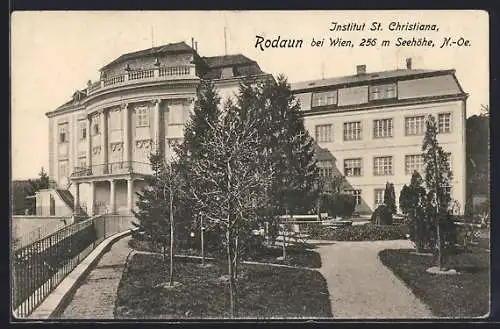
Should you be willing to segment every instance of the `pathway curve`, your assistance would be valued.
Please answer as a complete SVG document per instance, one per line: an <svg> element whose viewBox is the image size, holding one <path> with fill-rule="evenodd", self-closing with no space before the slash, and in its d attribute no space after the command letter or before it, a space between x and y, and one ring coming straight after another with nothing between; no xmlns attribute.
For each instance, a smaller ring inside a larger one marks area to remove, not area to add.
<svg viewBox="0 0 500 329"><path fill-rule="evenodd" d="M321 256L322 266L319 271L323 274L327 282L332 308L332 314L337 318L355 319L366 318L389 318L393 319L400 318L428 318L433 317L428 307L415 297L411 291L389 269L384 266L378 257L379 250L389 249L412 248L407 240L395 240L393 241L341 242L320 243L317 250Z"/></svg>
<svg viewBox="0 0 500 329"><path fill-rule="evenodd" d="M104 254L82 283L77 289L70 302L61 314L60 318L65 319L114 319L113 314L118 286L126 263L127 257L131 251L128 245L131 236L128 236L119 240L112 245L109 251Z"/></svg>

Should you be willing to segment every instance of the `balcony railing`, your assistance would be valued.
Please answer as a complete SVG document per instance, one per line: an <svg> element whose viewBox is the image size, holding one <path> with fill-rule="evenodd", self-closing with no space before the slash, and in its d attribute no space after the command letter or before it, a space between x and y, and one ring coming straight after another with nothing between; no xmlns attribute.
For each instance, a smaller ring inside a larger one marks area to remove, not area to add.
<svg viewBox="0 0 500 329"><path fill-rule="evenodd" d="M116 162L105 164L94 165L90 167L75 167L73 172L71 176L74 177L99 176L105 175L134 173L141 174L151 174L151 165L147 163L132 161L124 161L122 162Z"/></svg>
<svg viewBox="0 0 500 329"><path fill-rule="evenodd" d="M152 69L142 70L131 70L126 73L102 79L99 81L93 83L89 83L87 90L87 95L90 95L102 90L109 88L141 82L154 81L161 81L181 79L196 78L195 65L185 65L181 66L161 67Z"/></svg>

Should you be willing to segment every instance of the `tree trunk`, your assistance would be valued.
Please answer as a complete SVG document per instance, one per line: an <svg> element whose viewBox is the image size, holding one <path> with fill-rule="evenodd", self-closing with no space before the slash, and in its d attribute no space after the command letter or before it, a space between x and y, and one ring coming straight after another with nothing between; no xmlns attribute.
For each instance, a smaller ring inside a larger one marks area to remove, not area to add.
<svg viewBox="0 0 500 329"><path fill-rule="evenodd" d="M417 217L416 211L415 209L412 215L413 217L414 226L415 224L414 230L415 238L414 236L415 241L416 253L420 253L422 248L422 243L421 224L420 226Z"/></svg>
<svg viewBox="0 0 500 329"><path fill-rule="evenodd" d="M229 281L230 303L230 317L233 318L235 317L235 301L234 286L233 269L231 241L231 237L229 225L228 226L226 233L227 254L228 268Z"/></svg>
<svg viewBox="0 0 500 329"><path fill-rule="evenodd" d="M238 258L239 251L238 238L239 234L237 231L235 238L235 246L233 255L234 269L234 275L235 281L238 277L238 262L239 256Z"/></svg>
<svg viewBox="0 0 500 329"><path fill-rule="evenodd" d="M201 222L201 248L202 266L206 265L205 264L204 244L204 232L203 221L203 217L202 215L200 220Z"/></svg>
<svg viewBox="0 0 500 329"><path fill-rule="evenodd" d="M438 213L437 218L437 232L438 256L438 262L439 270L442 270L444 265L443 262L442 240L441 235L440 218Z"/></svg>
<svg viewBox="0 0 500 329"><path fill-rule="evenodd" d="M165 279L166 279L167 265L166 247L165 242L164 241L162 244L162 258L164 270Z"/></svg>
<svg viewBox="0 0 500 329"><path fill-rule="evenodd" d="M170 279L169 283L172 287L174 283L174 268L173 270L174 262L173 260L174 256L174 227L173 204L173 199L172 190L170 187L170 200L169 204L170 218ZM170 186L171 188L171 184L170 182Z"/></svg>

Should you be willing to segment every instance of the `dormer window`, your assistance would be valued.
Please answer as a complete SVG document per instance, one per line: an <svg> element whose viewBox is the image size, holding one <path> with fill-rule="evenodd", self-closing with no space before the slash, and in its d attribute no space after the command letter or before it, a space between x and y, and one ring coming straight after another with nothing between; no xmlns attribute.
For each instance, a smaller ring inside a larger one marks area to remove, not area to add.
<svg viewBox="0 0 500 329"><path fill-rule="evenodd" d="M312 98L312 107L316 107L330 105L336 105L337 103L337 91L335 90L333 91L317 92L313 93Z"/></svg>
<svg viewBox="0 0 500 329"><path fill-rule="evenodd" d="M370 100L375 100L388 99L395 98L397 97L396 84L384 84L386 85L382 85L370 86L369 90Z"/></svg>

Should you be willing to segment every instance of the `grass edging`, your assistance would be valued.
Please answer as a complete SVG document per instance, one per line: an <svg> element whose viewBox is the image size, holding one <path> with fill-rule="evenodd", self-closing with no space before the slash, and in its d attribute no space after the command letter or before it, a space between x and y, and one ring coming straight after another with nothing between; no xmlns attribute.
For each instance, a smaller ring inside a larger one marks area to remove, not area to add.
<svg viewBox="0 0 500 329"><path fill-rule="evenodd" d="M379 258L383 265L390 269L423 303L427 305L435 316L449 318L483 318L489 313L490 278L489 267L489 254L476 250L472 252L455 255L451 255L448 260L448 267L457 269L460 274L454 275L444 275L428 273L426 270L436 264L436 258L414 254L411 249L387 249L379 252Z"/></svg>

